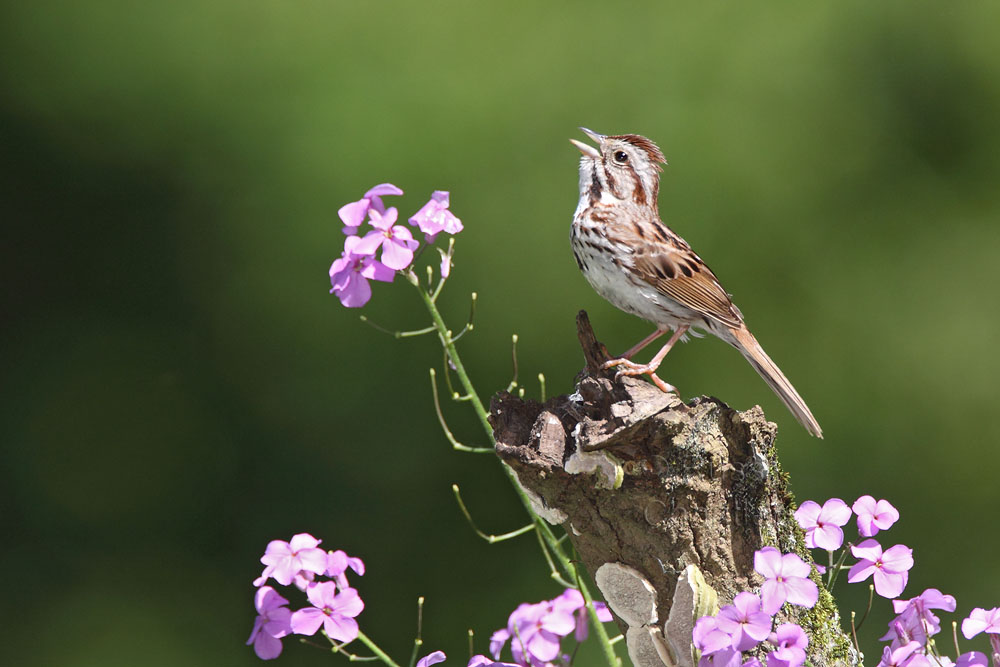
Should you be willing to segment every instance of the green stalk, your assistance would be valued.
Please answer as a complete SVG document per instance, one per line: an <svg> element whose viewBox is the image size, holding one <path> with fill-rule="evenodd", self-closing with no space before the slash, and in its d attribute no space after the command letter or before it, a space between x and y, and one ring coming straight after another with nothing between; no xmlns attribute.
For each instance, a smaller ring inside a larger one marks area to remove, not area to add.
<svg viewBox="0 0 1000 667"><path fill-rule="evenodd" d="M500 460L501 466L526 510L559 563L567 581L577 581L586 603L591 623L609 666L618 667L619 662L609 637L603 625L598 619L591 594L579 575L575 564L569 559L548 523L535 512L526 493L518 481L515 472L504 462ZM488 413L474 388L459 356L453 340L432 296L417 281L411 280L428 310L443 346L447 352L464 391L469 396L474 410L492 446L497 445L488 418Z"/></svg>
<svg viewBox="0 0 1000 667"><path fill-rule="evenodd" d="M401 667L394 661L384 652L369 638L363 633L359 629L358 638L366 647L370 649L377 658L390 667Z"/></svg>

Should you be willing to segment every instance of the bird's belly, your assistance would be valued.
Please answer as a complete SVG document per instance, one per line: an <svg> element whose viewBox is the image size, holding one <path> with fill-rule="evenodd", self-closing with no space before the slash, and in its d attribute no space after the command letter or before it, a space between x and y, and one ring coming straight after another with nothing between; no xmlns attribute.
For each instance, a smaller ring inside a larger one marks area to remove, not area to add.
<svg viewBox="0 0 1000 667"><path fill-rule="evenodd" d="M584 244L573 243L574 251L581 265L582 272L587 280L597 293L618 308L653 323L659 327L673 329L682 324L689 324L694 320L700 320L698 314L682 306L663 294L647 283L631 276L628 272L613 261L608 252L598 252Z"/></svg>

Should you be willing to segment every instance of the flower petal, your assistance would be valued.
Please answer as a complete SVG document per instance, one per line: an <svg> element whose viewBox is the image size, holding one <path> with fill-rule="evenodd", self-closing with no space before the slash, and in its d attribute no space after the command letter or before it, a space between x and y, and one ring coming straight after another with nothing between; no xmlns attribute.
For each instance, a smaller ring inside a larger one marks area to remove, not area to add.
<svg viewBox="0 0 1000 667"><path fill-rule="evenodd" d="M866 579L877 569L874 565L873 561L867 560L861 560L851 567L848 573L848 583L855 583Z"/></svg>
<svg viewBox="0 0 1000 667"><path fill-rule="evenodd" d="M773 547L765 547L755 552L754 558L754 569L766 579L773 579L780 571L781 564L782 564L780 551Z"/></svg>
<svg viewBox="0 0 1000 667"><path fill-rule="evenodd" d="M256 638L254 642L254 650L257 656L263 660L268 660L276 658L281 654L282 648L282 644L280 639L271 636L261 632Z"/></svg>
<svg viewBox="0 0 1000 667"><path fill-rule="evenodd" d="M371 288L367 280L363 277L352 271L351 276L343 289L334 289L343 306L353 308L364 306L371 299Z"/></svg>
<svg viewBox="0 0 1000 667"><path fill-rule="evenodd" d="M867 539L857 545L851 546L851 551L854 556L860 559L870 560L874 562L879 560L883 554L881 545L875 539Z"/></svg>
<svg viewBox="0 0 1000 667"><path fill-rule="evenodd" d="M891 547L884 552L881 559L883 564L883 568L891 572L902 572L907 571L913 567L914 561L912 554L912 549L904 545L899 544Z"/></svg>
<svg viewBox="0 0 1000 667"><path fill-rule="evenodd" d="M836 525L831 524L827 524L820 528L816 528L812 534L814 545L827 551L834 551L838 549L842 546L844 538L843 530Z"/></svg>
<svg viewBox="0 0 1000 667"><path fill-rule="evenodd" d="M431 653L417 661L416 667L427 667L442 662L446 659L446 654L439 650Z"/></svg>
<svg viewBox="0 0 1000 667"><path fill-rule="evenodd" d="M375 186L365 193L365 197L392 195L401 195L405 193L398 187L390 183L383 183Z"/></svg>
<svg viewBox="0 0 1000 667"><path fill-rule="evenodd" d="M873 581L876 593L883 597L890 599L898 597L902 592L908 580L908 572L905 571L900 573L893 572L889 572L884 568L877 568L874 573Z"/></svg>
<svg viewBox="0 0 1000 667"><path fill-rule="evenodd" d="M398 242L394 239L389 239L382 247L382 253L380 259L383 264L390 269L399 270L405 269L413 262L414 252L403 243Z"/></svg>
<svg viewBox="0 0 1000 667"><path fill-rule="evenodd" d="M349 588L336 595L331 606L334 611L338 614L349 617L355 617L360 614L364 607L364 602L360 597L356 589Z"/></svg>
<svg viewBox="0 0 1000 667"><path fill-rule="evenodd" d="M762 610L769 615L774 615L779 611L787 598L787 592L784 583L780 583L773 579L768 579L761 585L761 590Z"/></svg>
<svg viewBox="0 0 1000 667"><path fill-rule="evenodd" d="M813 581L803 578L796 577L790 578L786 581L787 601L792 604L812 608L816 603L818 599L818 587Z"/></svg>
<svg viewBox="0 0 1000 667"><path fill-rule="evenodd" d="M357 621L353 618L335 615L325 616L323 624L324 630L330 638L343 643L350 642L357 638L359 631Z"/></svg>
<svg viewBox="0 0 1000 667"><path fill-rule="evenodd" d="M323 623L325 616L322 611L314 607L307 607L293 612L291 619L291 626L292 630L295 634L306 635L314 635Z"/></svg>
<svg viewBox="0 0 1000 667"><path fill-rule="evenodd" d="M831 523L837 526L843 526L849 521L852 514L851 508L842 500L838 498L831 498L824 504L820 513L820 520L825 523Z"/></svg>
<svg viewBox="0 0 1000 667"><path fill-rule="evenodd" d="M382 245L386 238L385 234L381 231L373 230L369 232L354 245L350 252L354 255L362 255L373 256L378 248Z"/></svg>
<svg viewBox="0 0 1000 667"><path fill-rule="evenodd" d="M366 197L362 199L342 206L338 211L338 215L346 227L350 227L357 228L362 224L369 210L370 202Z"/></svg>
<svg viewBox="0 0 1000 667"><path fill-rule="evenodd" d="M821 508L815 501L807 500L800 505L798 509L793 513L801 529L806 530L816 527L817 521Z"/></svg>

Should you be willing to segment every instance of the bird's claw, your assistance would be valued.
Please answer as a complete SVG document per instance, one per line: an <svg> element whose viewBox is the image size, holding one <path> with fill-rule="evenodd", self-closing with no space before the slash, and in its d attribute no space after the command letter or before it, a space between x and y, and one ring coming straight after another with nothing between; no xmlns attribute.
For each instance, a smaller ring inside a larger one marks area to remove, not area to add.
<svg viewBox="0 0 1000 667"><path fill-rule="evenodd" d="M621 376L634 377L644 375L648 375L655 386L665 393L679 393L675 387L667 383L657 376L655 372L658 367L647 364L639 364L624 358L620 358L610 360L602 364L602 368L606 370L618 366L625 367L618 370L615 376L616 382Z"/></svg>

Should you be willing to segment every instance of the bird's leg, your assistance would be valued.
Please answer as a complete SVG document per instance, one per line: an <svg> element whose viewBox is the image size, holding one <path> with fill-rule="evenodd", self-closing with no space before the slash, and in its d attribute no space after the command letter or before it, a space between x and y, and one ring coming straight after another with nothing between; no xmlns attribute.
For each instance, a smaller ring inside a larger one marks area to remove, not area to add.
<svg viewBox="0 0 1000 667"><path fill-rule="evenodd" d="M603 365L604 369L616 366L625 366L616 373L616 379L621 376L636 376L648 374L655 385L666 393L676 392L675 388L656 376L655 372L667 354L674 345L690 328L686 325L680 325L668 341L647 364L638 364L625 358L614 359L607 362ZM642 343L650 342L655 337L651 337Z"/></svg>
<svg viewBox="0 0 1000 667"><path fill-rule="evenodd" d="M650 343L661 336L668 332L668 328L659 328L651 334L639 342L618 358L625 359L629 359L644 348Z"/></svg>

